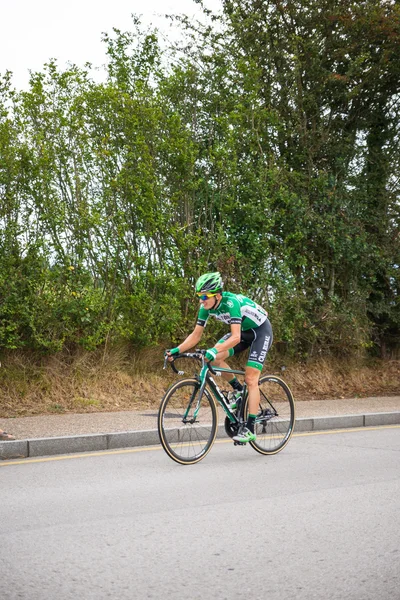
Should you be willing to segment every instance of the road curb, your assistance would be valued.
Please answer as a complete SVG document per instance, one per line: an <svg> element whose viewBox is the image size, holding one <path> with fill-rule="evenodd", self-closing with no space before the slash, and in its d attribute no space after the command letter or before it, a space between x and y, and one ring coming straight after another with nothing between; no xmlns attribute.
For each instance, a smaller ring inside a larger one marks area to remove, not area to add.
<svg viewBox="0 0 400 600"><path fill-rule="evenodd" d="M157 429L148 430L92 434L20 440L0 442L0 459L29 458L74 453L91 452L114 449L156 445L160 443ZM371 426L394 425L400 424L400 411L396 412L370 413L365 414L304 418L296 419L295 432L306 432L332 430L332 429L359 428ZM219 424L217 438L227 437L223 424Z"/></svg>

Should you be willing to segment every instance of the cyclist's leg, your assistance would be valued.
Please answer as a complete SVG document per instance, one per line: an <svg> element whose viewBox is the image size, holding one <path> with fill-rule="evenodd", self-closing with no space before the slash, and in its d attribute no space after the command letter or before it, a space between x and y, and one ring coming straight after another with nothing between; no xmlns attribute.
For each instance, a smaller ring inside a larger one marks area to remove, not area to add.
<svg viewBox="0 0 400 600"><path fill-rule="evenodd" d="M248 336L252 336L249 356L245 371L245 379L248 389L248 416L245 428L233 437L234 441L244 443L251 442L256 440L255 427L255 420L259 411L260 401L259 379L267 353L272 343L272 329L268 319L259 327L245 332Z"/></svg>
<svg viewBox="0 0 400 600"><path fill-rule="evenodd" d="M245 380L247 385L248 391L248 400L249 414L257 415L258 410L260 401L259 380L261 371L254 367L246 366L245 373Z"/></svg>
<svg viewBox="0 0 400 600"><path fill-rule="evenodd" d="M217 358L211 363L217 367L228 369L230 368L229 364L226 361L228 358L249 347L249 343L244 343L241 341L235 347L223 352L218 353ZM232 373L224 373L224 371L221 375L226 381L230 382L233 377ZM220 339L217 343L218 344L222 343L231 337L231 333L228 333Z"/></svg>
<svg viewBox="0 0 400 600"><path fill-rule="evenodd" d="M229 351L225 351L218 354L216 359L212 362L212 366L220 367L221 368L228 369L230 368L228 364L224 361L229 357ZM222 372L221 375L224 380L228 381L232 380L233 375L230 373Z"/></svg>
<svg viewBox="0 0 400 600"><path fill-rule="evenodd" d="M260 401L259 379L267 353L271 346L273 337L271 325L268 318L261 326L253 330L254 334L254 338L250 348L249 358L245 370L245 379L248 389L248 413L247 428L254 432L254 421L259 409Z"/></svg>
<svg viewBox="0 0 400 600"><path fill-rule="evenodd" d="M260 401L260 392L258 383L261 371L254 367L247 365L245 371L245 379L248 391L248 415L245 427L236 434L233 438L234 441L244 443L256 440L255 427L255 420L259 409Z"/></svg>

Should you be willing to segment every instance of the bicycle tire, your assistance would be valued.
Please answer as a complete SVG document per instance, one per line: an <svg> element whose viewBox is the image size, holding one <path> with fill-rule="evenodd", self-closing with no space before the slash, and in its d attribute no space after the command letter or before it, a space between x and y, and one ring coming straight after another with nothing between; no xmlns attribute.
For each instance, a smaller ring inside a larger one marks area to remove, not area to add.
<svg viewBox="0 0 400 600"><path fill-rule="evenodd" d="M255 424L255 432L258 438L249 444L258 452L265 455L272 455L281 451L287 444L294 430L295 418L295 403L290 389L285 382L278 377L269 375L262 376L259 381L260 391L260 405ZM248 416L248 398L245 407L245 415Z"/></svg>
<svg viewBox="0 0 400 600"><path fill-rule="evenodd" d="M188 422L193 417L193 413L196 406L196 395L200 388L200 384L196 378L188 378L177 382L168 389L161 402L158 415L158 430L161 444L168 455L175 461L184 465L197 463L208 454L216 438L218 417L215 403L209 391L205 387L195 422ZM186 422L183 421L184 414L191 400L193 400Z"/></svg>

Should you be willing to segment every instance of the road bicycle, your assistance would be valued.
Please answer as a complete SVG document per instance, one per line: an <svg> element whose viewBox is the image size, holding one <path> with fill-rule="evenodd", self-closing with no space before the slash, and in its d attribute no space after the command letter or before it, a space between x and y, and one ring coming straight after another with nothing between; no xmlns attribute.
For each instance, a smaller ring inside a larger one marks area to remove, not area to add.
<svg viewBox="0 0 400 600"><path fill-rule="evenodd" d="M211 449L218 432L218 405L225 412L224 427L226 434L232 438L246 425L248 410L248 392L246 383L235 408L231 408L229 400L229 392L220 388L215 379L225 372L234 375L244 376L244 371L233 369L226 369L212 366L205 359L205 350L196 350L195 352L178 354L169 362L166 356L164 370L169 363L176 374L185 375L184 371L178 371L174 363L182 359L194 359L201 363L200 372L192 377L179 380L168 388L161 402L158 414L158 430L161 443L167 454L175 461L181 464L195 464L204 458ZM283 380L273 375L265 375L260 378L260 404L255 423L256 440L248 443L258 452L265 455L272 455L283 450L292 435L295 419L295 405L291 391ZM233 442L237 445L245 445L239 442Z"/></svg>

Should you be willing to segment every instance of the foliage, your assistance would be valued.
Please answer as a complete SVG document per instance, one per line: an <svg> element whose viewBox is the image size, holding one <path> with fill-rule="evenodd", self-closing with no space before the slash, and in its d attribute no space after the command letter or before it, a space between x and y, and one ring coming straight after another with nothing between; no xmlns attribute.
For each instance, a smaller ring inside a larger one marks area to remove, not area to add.
<svg viewBox="0 0 400 600"><path fill-rule="evenodd" d="M358 354L370 348L383 355L394 354L400 346L399 266L400 262L398 161L399 153L399 7L391 2L335 0L280 1L224 0L222 13L194 25L184 18L177 20L183 35L179 49L160 49L156 31L145 31L136 17L130 33L115 30L104 38L108 60L108 74L104 83L95 83L88 67L73 66L61 73L53 60L31 76L29 91L14 91L9 72L0 80L0 347L33 349L51 353L78 346L89 350L126 339L137 348L180 341L195 323L196 306L192 297L193 282L203 270L220 269L230 290L244 292L267 307L273 324L276 350L298 356Z"/></svg>

